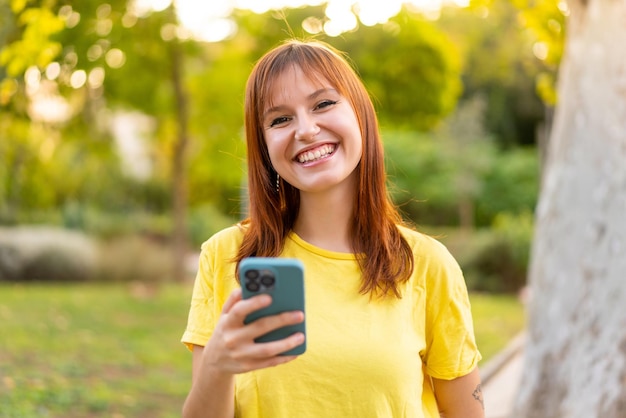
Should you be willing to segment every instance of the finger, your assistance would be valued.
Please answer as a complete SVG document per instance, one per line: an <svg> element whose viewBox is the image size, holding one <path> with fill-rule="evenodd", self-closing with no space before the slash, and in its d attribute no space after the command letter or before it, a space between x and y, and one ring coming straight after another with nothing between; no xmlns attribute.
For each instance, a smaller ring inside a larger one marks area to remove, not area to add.
<svg viewBox="0 0 626 418"><path fill-rule="evenodd" d="M249 337L253 339L272 331L286 326L298 324L304 322L304 313L301 311L288 311L276 315L272 315L262 318L260 318L247 325L245 332L249 333Z"/></svg>
<svg viewBox="0 0 626 418"><path fill-rule="evenodd" d="M303 333L297 332L283 339L270 342L256 343L250 347L250 351L246 354L255 359L266 361L274 357L290 357L288 356L281 356L279 355L303 344L305 340L305 337Z"/></svg>
<svg viewBox="0 0 626 418"><path fill-rule="evenodd" d="M236 321L243 324L244 320L247 316L253 312L268 306L271 304L271 296L265 294L261 294L248 299L241 299L231 308L229 313L233 318Z"/></svg>
<svg viewBox="0 0 626 418"><path fill-rule="evenodd" d="M224 304L222 309L222 313L228 313L231 309L238 301L242 299L242 295L241 288L236 288L229 296Z"/></svg>

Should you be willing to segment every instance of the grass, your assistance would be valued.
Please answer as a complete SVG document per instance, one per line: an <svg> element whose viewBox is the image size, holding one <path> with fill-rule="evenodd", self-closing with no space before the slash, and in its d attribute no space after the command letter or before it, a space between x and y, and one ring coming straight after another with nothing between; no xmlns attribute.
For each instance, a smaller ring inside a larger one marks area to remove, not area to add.
<svg viewBox="0 0 626 418"><path fill-rule="evenodd" d="M191 286L163 285L155 289L136 285L45 285L41 284L15 285L0 285L0 416L6 418L59 417L167 418L180 416L180 409L190 383L190 355L179 341L186 323ZM504 346L523 326L523 310L516 298L505 296L471 295L478 342L484 357L483 363Z"/></svg>
<svg viewBox="0 0 626 418"><path fill-rule="evenodd" d="M152 296L149 289L139 287L95 285L49 285L0 286L0 402L0 416L7 418L30 417L161 417L180 417L180 408L190 381L190 355L179 341L186 322L190 288L181 286L163 286Z"/></svg>
<svg viewBox="0 0 626 418"><path fill-rule="evenodd" d="M490 359L507 345L511 339L515 336L524 328L526 319L523 305L519 299L512 295L494 295L479 293L475 293L470 295L472 307L472 312L474 320L474 329L477 343L483 357L481 362L481 366L485 365Z"/></svg>

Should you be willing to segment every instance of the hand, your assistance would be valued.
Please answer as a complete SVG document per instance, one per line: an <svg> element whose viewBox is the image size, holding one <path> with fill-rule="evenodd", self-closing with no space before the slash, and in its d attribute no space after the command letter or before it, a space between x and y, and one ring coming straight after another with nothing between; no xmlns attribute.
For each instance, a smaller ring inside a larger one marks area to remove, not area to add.
<svg viewBox="0 0 626 418"><path fill-rule="evenodd" d="M265 307L271 305L271 296L264 294L243 301L240 289L235 289L225 303L221 315L214 332L203 351L203 367L207 367L218 373L231 375L274 366L294 360L298 356L284 356L278 355L303 343L304 335L300 332L281 340L271 342L257 343L253 340L271 331L289 325L300 323L304 321L304 314L300 311L287 312L259 319L248 324L244 324L244 320L248 314Z"/></svg>

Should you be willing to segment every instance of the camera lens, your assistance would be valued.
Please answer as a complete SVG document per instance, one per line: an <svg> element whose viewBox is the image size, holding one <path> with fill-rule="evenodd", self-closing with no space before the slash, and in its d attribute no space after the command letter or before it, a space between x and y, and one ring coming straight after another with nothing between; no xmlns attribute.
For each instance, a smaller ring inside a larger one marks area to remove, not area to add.
<svg viewBox="0 0 626 418"><path fill-rule="evenodd" d="M246 287L246 289L252 292L256 292L260 289L260 285L258 283L254 282L249 282L245 285Z"/></svg>
<svg viewBox="0 0 626 418"><path fill-rule="evenodd" d="M245 272L245 277L248 279L254 280L258 278L259 276L259 271L257 270L249 270Z"/></svg>
<svg viewBox="0 0 626 418"><path fill-rule="evenodd" d="M265 275L262 275L260 280L263 285L268 287L274 285L275 281L275 278L272 276L268 274L263 274Z"/></svg>

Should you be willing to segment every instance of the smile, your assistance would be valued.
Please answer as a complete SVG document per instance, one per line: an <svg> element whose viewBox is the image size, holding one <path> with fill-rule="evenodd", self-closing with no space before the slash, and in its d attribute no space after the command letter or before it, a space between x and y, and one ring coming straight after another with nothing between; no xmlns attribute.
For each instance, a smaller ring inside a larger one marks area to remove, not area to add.
<svg viewBox="0 0 626 418"><path fill-rule="evenodd" d="M332 154L336 150L336 145L332 144L326 144L317 148L310 150L304 152L296 156L296 160L300 163L307 163L315 161L320 160Z"/></svg>

